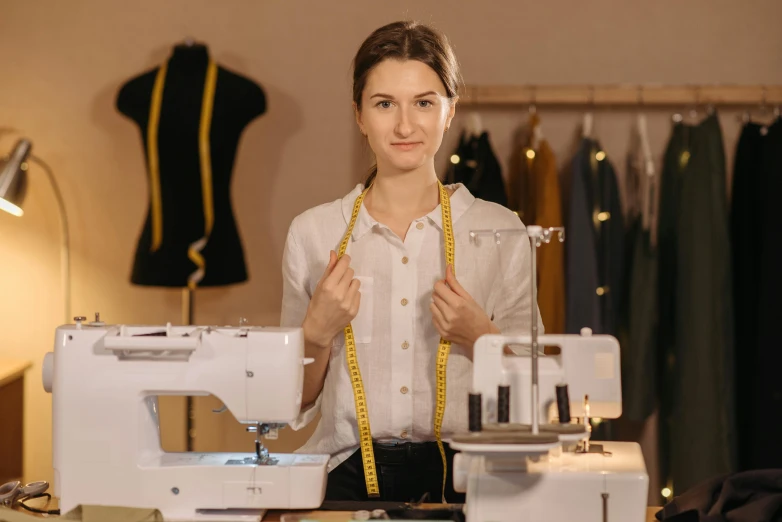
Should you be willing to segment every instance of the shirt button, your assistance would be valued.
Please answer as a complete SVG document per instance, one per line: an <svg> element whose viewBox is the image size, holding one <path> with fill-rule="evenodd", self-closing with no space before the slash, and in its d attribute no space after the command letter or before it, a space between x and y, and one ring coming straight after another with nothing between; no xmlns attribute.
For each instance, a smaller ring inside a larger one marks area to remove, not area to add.
<svg viewBox="0 0 782 522"><path fill-rule="evenodd" d="M402 386L404 387L401 387L400 392L403 394L407 394L409 390L408 389L406 386Z"/></svg>
<svg viewBox="0 0 782 522"><path fill-rule="evenodd" d="M400 434L400 436L402 439L406 439L408 437L408 433L407 430L403 430Z"/></svg>
<svg viewBox="0 0 782 522"><path fill-rule="evenodd" d="M407 264L408 263L408 259L407 257L403 257L401 260L403 264Z"/></svg>
<svg viewBox="0 0 782 522"><path fill-rule="evenodd" d="M422 230L424 228L424 224L422 222L418 222L420 223L417 223L416 227L418 230Z"/></svg>
<svg viewBox="0 0 782 522"><path fill-rule="evenodd" d="M405 298L404 297L401 301L402 306L406 306L408 304L408 300Z"/></svg>
<svg viewBox="0 0 782 522"><path fill-rule="evenodd" d="M401 344L401 348L404 350L408 349L409 347L409 343L406 341L405 341Z"/></svg>

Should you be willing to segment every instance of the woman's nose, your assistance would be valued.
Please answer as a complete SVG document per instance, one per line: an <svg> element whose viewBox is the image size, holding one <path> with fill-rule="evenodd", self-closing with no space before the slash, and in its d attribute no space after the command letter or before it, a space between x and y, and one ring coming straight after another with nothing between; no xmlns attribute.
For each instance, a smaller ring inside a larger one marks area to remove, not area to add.
<svg viewBox="0 0 782 522"><path fill-rule="evenodd" d="M412 124L410 116L408 109L403 107L398 112L398 117L395 129L396 133L400 136L404 137L409 136L412 132Z"/></svg>

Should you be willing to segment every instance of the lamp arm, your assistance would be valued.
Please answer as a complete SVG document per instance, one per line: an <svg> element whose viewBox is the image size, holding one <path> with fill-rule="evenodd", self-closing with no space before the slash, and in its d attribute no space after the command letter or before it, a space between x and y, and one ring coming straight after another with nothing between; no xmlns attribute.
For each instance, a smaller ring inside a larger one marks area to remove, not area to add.
<svg viewBox="0 0 782 522"><path fill-rule="evenodd" d="M71 291L70 268L70 241L68 220L63 198L51 167L42 159L30 153L29 158L43 168L48 177L56 199L60 215L62 244L61 242L61 272L64 294L65 324L69 324L72 320L71 313Z"/></svg>

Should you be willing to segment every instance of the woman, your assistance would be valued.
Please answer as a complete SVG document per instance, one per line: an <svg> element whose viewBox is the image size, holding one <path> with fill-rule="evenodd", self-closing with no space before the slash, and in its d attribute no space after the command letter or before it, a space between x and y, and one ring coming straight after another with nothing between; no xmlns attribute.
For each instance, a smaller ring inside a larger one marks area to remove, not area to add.
<svg viewBox="0 0 782 522"><path fill-rule="evenodd" d="M331 454L326 500L367 500L419 501L427 494L430 502L451 501L464 501L452 488L453 449L438 446L435 425L440 424L442 439L467 429L467 400L471 384L472 345L480 335L529 327L529 240L519 233L502 263L493 247L480 248L470 243L469 232L476 229L524 229L517 216L504 207L474 198L463 185L441 186L433 162L456 111L458 64L445 38L430 28L413 22L396 22L378 29L363 43L354 59L353 105L357 123L378 160L367 181L339 200L312 208L295 218L289 229L283 261L282 326L303 326L307 356L316 360L305 368L302 415L292 426L296 430L306 425L320 412L322 417L312 437L299 452ZM438 351L447 371L444 414L436 415L438 384L436 374ZM446 249L452 234L455 245L453 271Z"/></svg>

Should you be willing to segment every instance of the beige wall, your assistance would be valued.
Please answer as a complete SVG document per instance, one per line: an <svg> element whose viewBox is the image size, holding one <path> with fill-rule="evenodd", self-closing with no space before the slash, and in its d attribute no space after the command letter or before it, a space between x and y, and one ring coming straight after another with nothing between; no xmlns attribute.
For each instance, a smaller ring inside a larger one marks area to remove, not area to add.
<svg viewBox="0 0 782 522"><path fill-rule="evenodd" d="M160 323L180 321L180 291L133 287L128 281L135 244L147 208L146 175L138 129L113 109L117 88L129 78L162 62L174 44L189 35L209 44L215 59L264 85L268 98L269 112L249 126L242 138L234 174L233 199L252 278L246 285L200 291L196 300L196 323L236 323L241 315L254 324L274 324L278 319L281 283L279 266L284 238L290 220L305 208L342 196L361 176L370 159L354 127L350 107L350 60L361 41L375 26L407 16L436 24L452 38L467 83L782 83L782 34L778 30L782 4L777 0L744 2L707 0L645 2L552 0L545 2L439 2L422 0L390 2L177 1L132 3L113 1L40 2L5 0L0 3L0 151L7 151L20 134L33 139L35 152L53 166L72 222L73 315L91 315L98 310L107 322ZM27 479L51 479L51 399L41 388L40 364L63 314L59 291L59 226L52 193L39 169L34 166L24 219L0 214L0 357L22 357L35 361L27 379L25 471ZM608 110L596 115L595 129L621 173L632 111ZM526 108L482 112L500 160L507 166L517 128L526 120ZM541 111L545 131L562 163L580 119L579 111ZM212 421L198 428L203 447L249 446L249 438L229 422ZM661 154L669 129L669 111L649 114L653 150ZM730 161L739 127L733 112L722 115ZM441 167L458 133L450 133L438 161ZM274 448L294 446L301 440L285 434Z"/></svg>

